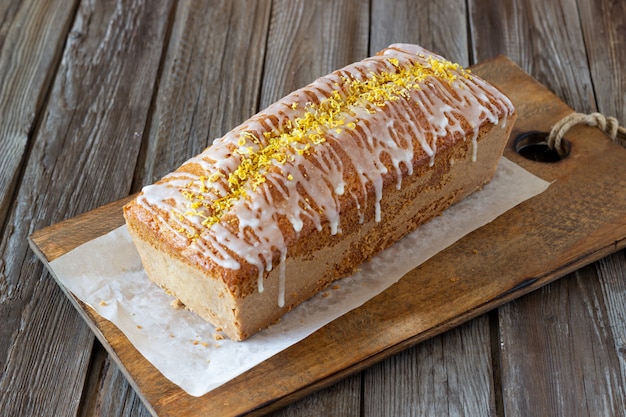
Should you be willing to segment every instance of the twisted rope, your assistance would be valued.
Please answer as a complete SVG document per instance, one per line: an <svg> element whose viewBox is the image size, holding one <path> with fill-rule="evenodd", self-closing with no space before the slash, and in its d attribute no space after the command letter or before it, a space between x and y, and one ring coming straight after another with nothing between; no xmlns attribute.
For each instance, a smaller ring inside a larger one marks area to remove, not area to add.
<svg viewBox="0 0 626 417"><path fill-rule="evenodd" d="M552 128L547 140L547 145L552 149L556 150L561 157L565 157L567 152L563 144L563 138L567 131L574 126L580 124L584 124L593 127L598 127L614 141L618 138L626 141L626 128L619 126L618 120L613 117L606 117L599 113L586 114L578 113L572 113L558 121Z"/></svg>

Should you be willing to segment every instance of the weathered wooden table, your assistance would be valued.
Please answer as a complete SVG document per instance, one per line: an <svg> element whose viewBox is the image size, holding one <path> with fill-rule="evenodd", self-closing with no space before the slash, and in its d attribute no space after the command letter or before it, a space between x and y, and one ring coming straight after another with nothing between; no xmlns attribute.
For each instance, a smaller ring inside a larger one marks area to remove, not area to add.
<svg viewBox="0 0 626 417"><path fill-rule="evenodd" d="M209 1L117 2L6 0L0 3L0 380L0 416L55 415L149 415L148 409L28 246L27 239L34 231L122 198L163 175L240 122L288 92L336 68L362 58L394 42L415 42L467 66L503 53L576 110L587 113L595 111L626 121L626 2L605 0L447 1ZM395 416L400 415L564 415L626 415L626 257L623 249L438 336L407 349L273 413L279 415Z"/></svg>

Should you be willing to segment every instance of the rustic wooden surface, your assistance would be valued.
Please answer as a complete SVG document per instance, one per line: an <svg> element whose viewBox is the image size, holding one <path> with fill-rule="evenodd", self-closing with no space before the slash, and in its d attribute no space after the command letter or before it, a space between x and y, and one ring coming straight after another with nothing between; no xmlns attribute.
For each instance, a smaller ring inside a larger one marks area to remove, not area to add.
<svg viewBox="0 0 626 417"><path fill-rule="evenodd" d="M138 0L53 2L6 0L0 3L0 315L0 415L149 415L149 411L29 248L26 239L33 231L126 196L162 174L270 101L330 70L398 41L419 43L466 65L504 53L579 112L600 111L626 123L626 33L626 2L604 0L430 1L383 2L285 1L142 2ZM626 376L624 345L626 338L625 286L626 257L621 250L550 285L366 369L280 410L276 415L624 415Z"/></svg>

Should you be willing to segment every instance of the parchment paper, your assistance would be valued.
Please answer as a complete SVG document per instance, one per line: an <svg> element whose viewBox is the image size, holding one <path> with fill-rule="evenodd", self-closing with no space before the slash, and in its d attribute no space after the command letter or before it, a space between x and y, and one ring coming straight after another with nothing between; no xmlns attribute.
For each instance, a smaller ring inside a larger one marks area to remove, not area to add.
<svg viewBox="0 0 626 417"><path fill-rule="evenodd" d="M51 262L50 267L57 280L78 298L93 308L98 314L114 323L126 336L139 352L167 378L192 396L201 396L309 335L321 327L372 298L400 279L406 273L472 231L488 223L511 208L547 189L548 183L534 176L503 157L493 180L481 190L455 205L361 267L359 271L291 311L277 324L242 342L233 342L224 338L212 326L185 309L175 308L171 305L173 298L148 280L125 226L87 243Z"/></svg>

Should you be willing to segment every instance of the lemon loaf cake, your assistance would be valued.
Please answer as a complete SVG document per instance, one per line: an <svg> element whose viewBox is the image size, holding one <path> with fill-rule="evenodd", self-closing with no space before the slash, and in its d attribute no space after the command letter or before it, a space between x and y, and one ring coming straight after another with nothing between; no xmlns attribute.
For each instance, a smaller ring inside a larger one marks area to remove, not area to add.
<svg viewBox="0 0 626 417"><path fill-rule="evenodd" d="M352 273L356 267L464 197L478 189L492 178L517 114L510 100L493 86L459 66L416 45L394 44L376 55L333 72L292 93L250 118L156 183L145 187L124 209L125 220L149 277L190 309L219 328L232 340L243 340L278 320L283 314L338 279Z"/></svg>

